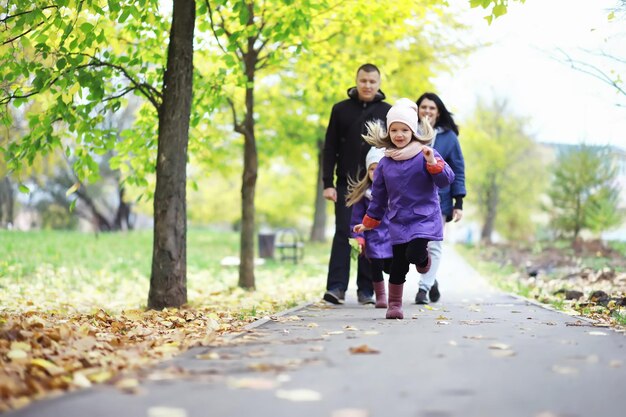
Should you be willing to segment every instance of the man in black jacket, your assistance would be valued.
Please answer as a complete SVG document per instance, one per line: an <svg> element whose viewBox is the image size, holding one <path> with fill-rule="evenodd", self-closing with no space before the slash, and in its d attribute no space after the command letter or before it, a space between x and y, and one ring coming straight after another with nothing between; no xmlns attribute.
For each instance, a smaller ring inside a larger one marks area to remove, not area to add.
<svg viewBox="0 0 626 417"><path fill-rule="evenodd" d="M374 64L364 64L357 70L356 85L348 90L349 98L338 103L333 106L327 129L323 153L323 198L335 202L335 232L332 244L328 271L326 291L323 299L336 305L344 302L349 280L351 247L349 246L351 209L345 205L345 198L347 193L348 179L358 180L366 174L365 157L370 148L361 135L366 133L365 122L379 119L384 124L387 113L391 106L384 101L385 95L380 89L380 72ZM358 260L357 283L357 296L359 304L374 304L372 283L368 260L361 256ZM336 174L336 186L333 180Z"/></svg>

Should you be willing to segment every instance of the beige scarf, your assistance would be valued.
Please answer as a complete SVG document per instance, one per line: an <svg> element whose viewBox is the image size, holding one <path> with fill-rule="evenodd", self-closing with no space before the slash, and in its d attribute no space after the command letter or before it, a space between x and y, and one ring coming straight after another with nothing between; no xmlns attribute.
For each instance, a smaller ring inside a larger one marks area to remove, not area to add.
<svg viewBox="0 0 626 417"><path fill-rule="evenodd" d="M403 148L398 148L388 149L384 152L386 156L395 160L400 161L406 160L410 159L414 157L422 151L423 145L416 141L413 141Z"/></svg>

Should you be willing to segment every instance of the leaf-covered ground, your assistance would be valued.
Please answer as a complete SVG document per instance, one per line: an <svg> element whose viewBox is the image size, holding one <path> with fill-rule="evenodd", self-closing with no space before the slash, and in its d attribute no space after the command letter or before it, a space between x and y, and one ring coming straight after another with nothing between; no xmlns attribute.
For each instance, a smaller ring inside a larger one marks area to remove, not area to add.
<svg viewBox="0 0 626 417"><path fill-rule="evenodd" d="M66 232L0 232L0 247L6 248L0 261L0 411L19 408L41 398L106 382L126 390L133 389L138 382L131 377L133 371L174 355L193 346L210 344L221 333L239 331L248 323L304 302L318 299L324 288L328 246L307 244L304 260L298 264L269 261L256 268L257 291L245 291L236 287L238 268L222 261L238 256L236 233L192 230L188 233L188 306L158 312L145 310L148 291L152 236L147 232L96 235Z"/></svg>
<svg viewBox="0 0 626 417"><path fill-rule="evenodd" d="M626 331L626 243L617 243L606 244L595 241L580 241L575 246L567 243L537 244L533 247L521 247L517 245L493 245L469 248L460 246L461 250L483 274L491 278L492 282L504 289L549 305L572 314L577 314L595 321L595 325L613 327L619 331Z"/></svg>

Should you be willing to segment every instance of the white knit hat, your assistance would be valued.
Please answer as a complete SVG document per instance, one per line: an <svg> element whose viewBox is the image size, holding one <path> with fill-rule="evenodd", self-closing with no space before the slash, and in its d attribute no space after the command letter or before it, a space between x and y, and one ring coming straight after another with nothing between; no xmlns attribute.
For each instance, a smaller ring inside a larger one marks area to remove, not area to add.
<svg viewBox="0 0 626 417"><path fill-rule="evenodd" d="M379 163L380 161L384 156L384 148L380 148L372 147L369 151L366 156L366 169L369 169L370 165L374 163Z"/></svg>
<svg viewBox="0 0 626 417"><path fill-rule="evenodd" d="M414 135L417 135L418 125L417 104L408 98L400 98L388 112L386 117L387 131L389 131L390 125L394 122L401 122L408 126L412 131Z"/></svg>

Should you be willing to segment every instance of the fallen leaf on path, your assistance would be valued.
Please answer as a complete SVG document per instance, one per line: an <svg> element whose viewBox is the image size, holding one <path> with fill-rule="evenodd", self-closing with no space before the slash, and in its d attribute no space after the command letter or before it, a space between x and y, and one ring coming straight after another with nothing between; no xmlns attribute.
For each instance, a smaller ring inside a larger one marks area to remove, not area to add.
<svg viewBox="0 0 626 417"><path fill-rule="evenodd" d="M343 331L330 331L325 334L329 335L340 335L344 333Z"/></svg>
<svg viewBox="0 0 626 417"><path fill-rule="evenodd" d="M268 356L270 352L266 350L260 349L262 350L257 350L248 352L247 355L247 356L252 357L261 357Z"/></svg>
<svg viewBox="0 0 626 417"><path fill-rule="evenodd" d="M350 325L347 325L343 328L349 331L358 331L359 329Z"/></svg>
<svg viewBox="0 0 626 417"><path fill-rule="evenodd" d="M451 323L449 321L439 320L436 323L436 324L441 325L447 325Z"/></svg>
<svg viewBox="0 0 626 417"><path fill-rule="evenodd" d="M623 365L623 361L621 360L612 360L609 362L609 366L613 368L619 368Z"/></svg>
<svg viewBox="0 0 626 417"><path fill-rule="evenodd" d="M364 335L378 335L379 333L378 331L371 330L363 332Z"/></svg>
<svg viewBox="0 0 626 417"><path fill-rule="evenodd" d="M578 369L571 367L555 365L552 367L552 371L559 374L564 375L571 375L578 374Z"/></svg>
<svg viewBox="0 0 626 417"><path fill-rule="evenodd" d="M445 321L450 320L450 319L443 315L439 315L436 319L437 320L441 320Z"/></svg>
<svg viewBox="0 0 626 417"><path fill-rule="evenodd" d="M137 379L133 378L125 378L120 380L115 383L115 387L127 393L135 394L139 393L139 382Z"/></svg>
<svg viewBox="0 0 626 417"><path fill-rule="evenodd" d="M509 349L505 350L493 350L491 351L491 355L494 357L500 357L498 358L507 357L512 357L516 355L516 352L512 350L507 350Z"/></svg>
<svg viewBox="0 0 626 417"><path fill-rule="evenodd" d="M316 323L312 323L314 322L310 323L306 326L308 327L311 328L315 328L320 326Z"/></svg>
<svg viewBox="0 0 626 417"><path fill-rule="evenodd" d="M490 345L489 344L489 349L502 350L506 350L510 349L510 345L509 345L502 343L494 343Z"/></svg>
<svg viewBox="0 0 626 417"><path fill-rule="evenodd" d="M228 385L230 388L239 389L246 388L244 389L264 390L276 389L278 382L274 380L262 378L242 378L238 379L228 379Z"/></svg>
<svg viewBox="0 0 626 417"><path fill-rule="evenodd" d="M591 331L587 334L594 336L607 336L607 333L599 331Z"/></svg>
<svg viewBox="0 0 626 417"><path fill-rule="evenodd" d="M480 340L484 339L484 336L480 335L475 335L471 336L462 336L467 339Z"/></svg>
<svg viewBox="0 0 626 417"><path fill-rule="evenodd" d="M315 391L307 389L296 389L292 390L276 390L276 397L278 398L296 402L315 401L320 401L322 398L321 394Z"/></svg>
<svg viewBox="0 0 626 417"><path fill-rule="evenodd" d="M220 359L220 357L219 353L215 352L207 352L209 353L200 354L196 355L195 358L203 360L215 360Z"/></svg>
<svg viewBox="0 0 626 417"><path fill-rule="evenodd" d="M147 411L147 417L187 417L187 413L185 409L180 408L164 407L150 407Z"/></svg>
<svg viewBox="0 0 626 417"><path fill-rule="evenodd" d="M355 354L377 354L381 352L377 350L369 347L368 345L364 344L356 347L350 347L349 349L350 353Z"/></svg>
<svg viewBox="0 0 626 417"><path fill-rule="evenodd" d="M334 410L331 415L331 417L367 417L370 415L369 411L365 409L347 408L346 409L342 409Z"/></svg>
<svg viewBox="0 0 626 417"><path fill-rule="evenodd" d="M451 346L458 346L458 342L454 341L455 340L451 340L447 343Z"/></svg>

